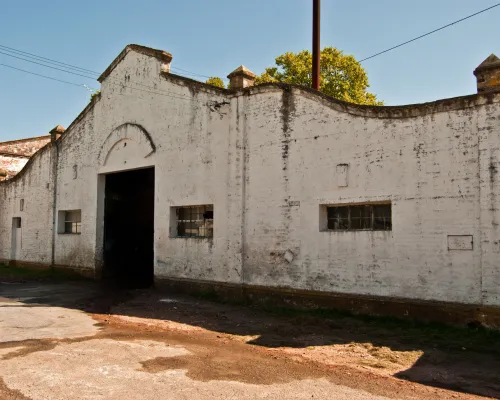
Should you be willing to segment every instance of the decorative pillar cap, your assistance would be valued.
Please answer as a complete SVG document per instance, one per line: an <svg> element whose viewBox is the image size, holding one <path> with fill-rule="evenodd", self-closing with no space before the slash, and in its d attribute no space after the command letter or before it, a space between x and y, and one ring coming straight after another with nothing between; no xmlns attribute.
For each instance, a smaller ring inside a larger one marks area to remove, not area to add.
<svg viewBox="0 0 500 400"><path fill-rule="evenodd" d="M51 141L55 141L56 140L65 132L65 128L63 126L59 125L58 125L49 132L51 136Z"/></svg>
<svg viewBox="0 0 500 400"><path fill-rule="evenodd" d="M245 66L241 65L227 76L230 80L230 89L240 89L254 85L255 79L257 75L255 74L247 68Z"/></svg>
<svg viewBox="0 0 500 400"><path fill-rule="evenodd" d="M478 93L494 91L500 90L500 59L496 55L492 54L484 60L473 72L476 77L477 81L477 89Z"/></svg>

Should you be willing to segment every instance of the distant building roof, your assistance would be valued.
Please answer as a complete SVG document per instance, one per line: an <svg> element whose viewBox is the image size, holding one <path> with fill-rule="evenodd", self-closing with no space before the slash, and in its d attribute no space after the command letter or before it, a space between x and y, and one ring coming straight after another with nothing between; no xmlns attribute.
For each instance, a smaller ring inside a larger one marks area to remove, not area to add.
<svg viewBox="0 0 500 400"><path fill-rule="evenodd" d="M0 153L7 153L11 155L14 155L30 157L37 151L44 146L50 141L51 137L50 135L45 135L47 136L43 136L28 138L20 139L2 142L0 142Z"/></svg>
<svg viewBox="0 0 500 400"><path fill-rule="evenodd" d="M0 142L0 181L3 180L8 179L16 175L24 166L28 161L30 157L43 147L49 143L51 139L51 135L43 136Z"/></svg>

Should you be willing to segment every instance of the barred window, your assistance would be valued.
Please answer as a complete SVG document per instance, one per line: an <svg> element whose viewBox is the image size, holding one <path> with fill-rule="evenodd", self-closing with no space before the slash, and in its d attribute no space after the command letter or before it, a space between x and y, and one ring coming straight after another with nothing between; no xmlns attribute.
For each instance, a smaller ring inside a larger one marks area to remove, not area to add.
<svg viewBox="0 0 500 400"><path fill-rule="evenodd" d="M213 205L203 205L199 206L176 207L177 225L177 237L183 237L206 238L213 237L214 214Z"/></svg>
<svg viewBox="0 0 500 400"><path fill-rule="evenodd" d="M70 234L81 234L81 210L72 210L70 211L59 211L59 221L58 225L59 227L59 233Z"/></svg>
<svg viewBox="0 0 500 400"><path fill-rule="evenodd" d="M327 224L328 230L392 230L392 225L391 204L364 204L360 205L332 206L327 206L327 216L328 222Z"/></svg>

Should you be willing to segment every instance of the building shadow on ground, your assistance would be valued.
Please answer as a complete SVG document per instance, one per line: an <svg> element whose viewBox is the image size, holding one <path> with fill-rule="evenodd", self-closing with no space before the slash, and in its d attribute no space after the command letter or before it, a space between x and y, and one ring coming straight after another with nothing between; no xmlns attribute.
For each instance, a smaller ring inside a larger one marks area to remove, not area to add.
<svg viewBox="0 0 500 400"><path fill-rule="evenodd" d="M479 328L460 329L436 324L428 325L392 319L355 316L332 311L298 311L221 303L210 300L181 295L176 295L151 289L131 291L100 283L83 281L66 283L14 282L0 284L0 297L20 301L29 306L46 305L78 309L86 312L170 321L197 327L222 334L236 335L247 338L246 343L268 348L319 349L324 361L337 362L333 352L330 361L328 351L323 351L323 346L341 345L360 349L363 353L359 358L352 352L353 364L371 368L384 368L398 378L426 385L478 395L500 398L500 334ZM350 357L346 347L342 357Z"/></svg>

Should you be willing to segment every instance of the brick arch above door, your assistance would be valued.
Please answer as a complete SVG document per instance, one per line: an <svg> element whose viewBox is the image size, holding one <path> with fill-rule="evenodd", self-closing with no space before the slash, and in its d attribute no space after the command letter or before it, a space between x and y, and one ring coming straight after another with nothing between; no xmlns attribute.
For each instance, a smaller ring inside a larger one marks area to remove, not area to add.
<svg viewBox="0 0 500 400"><path fill-rule="evenodd" d="M116 128L108 135L103 144L99 153L99 165L108 167L115 166L119 169L130 167L139 161L150 156L156 151L156 147L146 129L139 124L131 123L124 123Z"/></svg>

